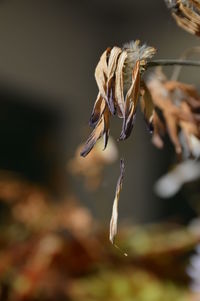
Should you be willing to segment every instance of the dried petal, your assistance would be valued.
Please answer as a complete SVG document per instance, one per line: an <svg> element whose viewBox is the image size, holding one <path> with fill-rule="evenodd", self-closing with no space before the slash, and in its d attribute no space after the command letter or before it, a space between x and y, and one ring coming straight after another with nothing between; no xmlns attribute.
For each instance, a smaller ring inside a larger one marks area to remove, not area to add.
<svg viewBox="0 0 200 301"><path fill-rule="evenodd" d="M83 149L81 153L81 156L85 157L91 151L98 139L100 139L103 135L104 137L104 150L107 144L109 133L109 120L110 114L107 107L106 107L101 117L96 126L89 137L85 144Z"/></svg>
<svg viewBox="0 0 200 301"><path fill-rule="evenodd" d="M106 100L107 100L107 95L106 86L108 71L108 62L107 64L109 53L110 55L111 48L107 48L102 55L98 64L95 70L95 77L99 90L100 93L102 97Z"/></svg>
<svg viewBox="0 0 200 301"><path fill-rule="evenodd" d="M117 67L117 63L119 56L122 51L121 48L117 47L113 47L110 53L108 64L108 71L107 90L107 101L110 111L114 116L116 108L115 107L115 72Z"/></svg>
<svg viewBox="0 0 200 301"><path fill-rule="evenodd" d="M124 95L123 76L123 70L125 61L127 57L127 52L125 51L123 51L119 57L118 62L117 68L115 74L116 78L115 79L115 96L117 108L118 116L120 117L124 117L125 111Z"/></svg>
<svg viewBox="0 0 200 301"><path fill-rule="evenodd" d="M98 122L102 115L105 109L106 103L104 99L102 97L100 93L99 93L95 102L91 117L90 116L90 120L89 122L90 126L94 128Z"/></svg>
<svg viewBox="0 0 200 301"><path fill-rule="evenodd" d="M144 118L147 124L149 131L152 132L153 130L153 119L154 107L152 97L148 88L144 82L143 83L143 89L141 91L141 109L144 115Z"/></svg>
<svg viewBox="0 0 200 301"><path fill-rule="evenodd" d="M117 235L117 231L118 213L118 204L119 200L120 192L122 188L123 179L124 175L125 168L124 164L124 160L122 159L121 158L120 165L120 176L119 176L116 188L115 196L113 205L111 221L110 222L110 233L109 238L112 244L114 244L116 233Z"/></svg>
<svg viewBox="0 0 200 301"><path fill-rule="evenodd" d="M166 125L169 136L171 140L175 147L177 153L179 154L182 152L181 143L178 135L180 127L183 131L185 137L189 142L191 134L198 137L200 136L200 130L198 127L198 121L195 115L196 111L190 104L191 103L195 104L196 108L200 102L198 93L192 86L181 83L174 81L167 81L164 77L158 78L160 77L154 75L147 83L148 88L151 94L156 113L158 113L162 117L163 121ZM158 138L161 136L158 131L158 125L155 121L155 125L157 126L156 133L153 137L153 141L158 147L162 146L161 140ZM154 120L153 123L154 126Z"/></svg>
<svg viewBox="0 0 200 301"><path fill-rule="evenodd" d="M178 137L178 133L177 122L176 117L175 119L173 115L169 114L171 113L164 112L164 116L166 121L166 124L169 136L172 142L173 143L177 154L180 154L182 151L180 142Z"/></svg>
<svg viewBox="0 0 200 301"><path fill-rule="evenodd" d="M198 136L198 132L199 132L197 125L195 122L192 122L180 121L180 126L182 130L182 132L185 137L185 141L187 144L189 150L191 154L192 153L194 152L192 150L193 148L191 141L191 136ZM182 102L181 105L182 108L186 113L191 114L193 114L192 113L189 106L186 102Z"/></svg>
<svg viewBox="0 0 200 301"><path fill-rule="evenodd" d="M164 126L157 113L154 110L153 117L153 130L152 143L158 148L163 148L163 141L161 137L164 135L165 131L165 130Z"/></svg>
<svg viewBox="0 0 200 301"><path fill-rule="evenodd" d="M104 151L106 147L107 146L109 134L110 118L110 113L108 107L106 107L104 113L104 131L103 129L104 137Z"/></svg>
<svg viewBox="0 0 200 301"><path fill-rule="evenodd" d="M133 127L134 119L136 111L138 99L139 98L140 86L140 74L139 70L140 66L140 62L138 61L137 61L133 70L132 75L132 83L130 88L127 93L126 97L125 106L125 114L123 122L122 131L120 136L120 140L124 140L130 136Z"/></svg>

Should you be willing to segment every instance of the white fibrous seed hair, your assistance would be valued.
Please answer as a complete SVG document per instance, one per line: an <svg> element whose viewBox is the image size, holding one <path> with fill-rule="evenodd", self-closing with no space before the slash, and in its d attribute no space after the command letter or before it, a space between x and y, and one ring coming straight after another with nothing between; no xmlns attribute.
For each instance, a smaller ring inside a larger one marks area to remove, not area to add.
<svg viewBox="0 0 200 301"><path fill-rule="evenodd" d="M143 66L143 61L145 61L149 59L156 53L156 49L152 47L150 47L145 44L141 46L140 47L140 42L141 41L137 40L136 41L132 41L128 43L124 44L123 48L127 53L127 58L125 62L123 73L124 83L124 94L125 96L127 92L131 85L132 81L132 72L134 68L135 64L139 59L140 63L140 72L144 71Z"/></svg>

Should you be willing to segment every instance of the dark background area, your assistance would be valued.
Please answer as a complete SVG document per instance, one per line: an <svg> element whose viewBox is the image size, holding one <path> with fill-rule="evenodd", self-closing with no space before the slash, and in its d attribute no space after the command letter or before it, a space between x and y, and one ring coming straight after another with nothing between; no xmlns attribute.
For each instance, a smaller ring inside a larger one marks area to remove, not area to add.
<svg viewBox="0 0 200 301"><path fill-rule="evenodd" d="M0 169L18 172L26 178L47 186L57 197L67 189L73 190L79 197L85 205L90 207L96 216L103 221L109 219L117 179L119 172L119 166L118 162L106 169L102 185L96 193L90 193L85 190L81 181L72 179L67 175L66 166L68 159L72 157L77 146L86 139L89 132L88 121L97 92L97 88L94 78L94 70L100 56L106 47L116 45L120 46L124 43L138 38L143 42L156 47L158 51L157 58L176 58L186 49L198 44L198 39L178 28L162 0L106 0L87 0L81 1L53 0L34 1L20 0L5 0L0 2L0 146ZM166 142L167 146L164 151L159 151L152 145L142 117L138 113L136 125L129 140L118 144L120 155L124 156L126 164L126 176L120 202L120 217L129 219L134 222L144 222L157 220L163 218L176 218L183 221L190 217L193 213L182 192L171 200L162 200L156 197L153 192L153 185L158 177L167 171L168 166L174 162L173 148ZM190 83L198 84L198 69L189 68L183 70L181 79ZM111 130L112 137L118 139L120 123L113 123ZM171 68L166 70L170 75Z"/></svg>

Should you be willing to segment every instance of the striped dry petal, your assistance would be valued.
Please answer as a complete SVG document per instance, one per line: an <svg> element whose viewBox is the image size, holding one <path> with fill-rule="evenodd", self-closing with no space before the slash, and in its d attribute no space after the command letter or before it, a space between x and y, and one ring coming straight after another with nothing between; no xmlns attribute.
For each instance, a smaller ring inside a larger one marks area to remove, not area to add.
<svg viewBox="0 0 200 301"><path fill-rule="evenodd" d="M125 114L123 122L122 131L120 136L120 140L124 140L128 138L130 135L133 127L134 119L136 112L137 106L140 90L140 63L138 60L135 65L135 67L132 73L132 82L131 86L126 95L125 104Z"/></svg>
<svg viewBox="0 0 200 301"><path fill-rule="evenodd" d="M84 146L83 150L81 152L81 156L86 157L88 154L92 149L96 143L98 139L100 139L103 135L104 139L104 148L105 150L108 141L109 131L109 123L110 113L107 107L105 107L105 109L94 129L90 135Z"/></svg>

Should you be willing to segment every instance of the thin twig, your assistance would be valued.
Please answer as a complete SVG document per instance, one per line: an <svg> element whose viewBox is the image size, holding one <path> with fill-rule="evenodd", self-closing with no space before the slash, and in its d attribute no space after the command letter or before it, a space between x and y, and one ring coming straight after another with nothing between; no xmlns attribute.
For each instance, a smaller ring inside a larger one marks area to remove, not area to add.
<svg viewBox="0 0 200 301"><path fill-rule="evenodd" d="M194 54L200 54L200 47L198 46L194 46L194 47L187 49L183 52L179 58L181 60L185 60L189 58L189 56L193 55ZM176 81L177 81L180 74L181 70L183 66L178 65L178 66L176 65L173 70L171 77L171 80Z"/></svg>
<svg viewBox="0 0 200 301"><path fill-rule="evenodd" d="M188 60L172 59L157 59L159 60L154 60L147 62L146 66L147 68L161 66L172 66L176 65L185 66L199 66L200 68L200 61Z"/></svg>

